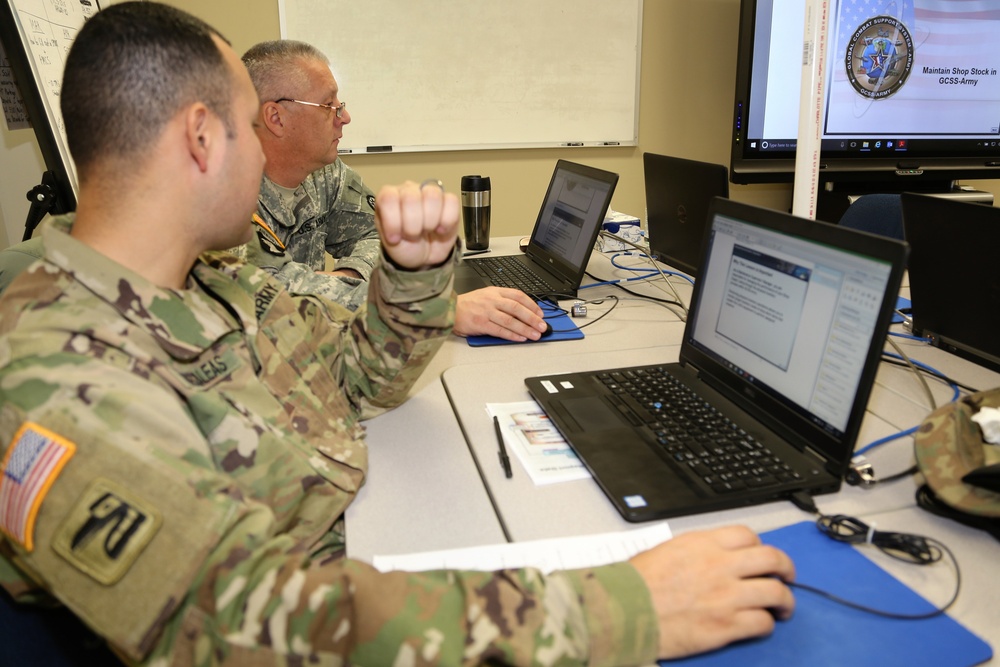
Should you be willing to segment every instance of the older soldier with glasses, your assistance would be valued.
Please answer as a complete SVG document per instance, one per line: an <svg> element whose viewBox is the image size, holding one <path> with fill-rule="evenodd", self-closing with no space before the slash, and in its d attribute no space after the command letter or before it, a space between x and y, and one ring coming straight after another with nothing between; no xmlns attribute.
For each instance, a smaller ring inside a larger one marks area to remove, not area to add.
<svg viewBox="0 0 1000 667"><path fill-rule="evenodd" d="M380 256L373 221L373 195L357 173L338 158L338 146L352 115L338 98L339 89L325 54L308 44L287 39L257 44L242 56L262 101L258 132L267 160L255 220L257 236L247 245L233 250L238 256L269 271L294 291L321 294L353 310L363 303L367 294L367 280ZM516 341L537 340L546 329L540 308L522 291L492 286L457 297L455 332L460 335L488 334ZM324 272L328 256L336 259L333 272Z"/></svg>

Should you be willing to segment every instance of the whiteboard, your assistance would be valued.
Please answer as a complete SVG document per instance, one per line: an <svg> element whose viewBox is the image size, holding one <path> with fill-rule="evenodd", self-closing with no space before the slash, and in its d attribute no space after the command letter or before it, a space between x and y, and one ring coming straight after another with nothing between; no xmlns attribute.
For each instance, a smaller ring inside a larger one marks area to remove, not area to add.
<svg viewBox="0 0 1000 667"><path fill-rule="evenodd" d="M500 148L549 147L565 145L633 145L637 144L642 0L441 0L431 3L406 0L279 0L281 36L313 44L327 55L352 118L339 145L341 152L365 153Z"/></svg>
<svg viewBox="0 0 1000 667"><path fill-rule="evenodd" d="M30 71L30 78L18 72L18 83L31 111L40 105L42 109L32 115L31 120L48 169L67 179L74 195L79 190L75 165L69 151L59 101L65 60L74 39L86 20L100 10L97 0L7 0L13 19L13 28L19 38L19 44L7 42L8 55L13 60L12 52L17 48L22 48ZM5 30L4 35L12 34Z"/></svg>

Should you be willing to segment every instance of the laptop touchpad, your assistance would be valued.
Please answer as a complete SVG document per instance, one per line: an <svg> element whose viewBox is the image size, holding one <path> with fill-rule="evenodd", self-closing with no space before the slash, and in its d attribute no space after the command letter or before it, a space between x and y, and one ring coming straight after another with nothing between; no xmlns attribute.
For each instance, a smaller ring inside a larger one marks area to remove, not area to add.
<svg viewBox="0 0 1000 667"><path fill-rule="evenodd" d="M600 397L583 397L563 400L560 404L563 413L579 426L579 430L588 431L602 430L622 427L623 417L617 410L607 405Z"/></svg>

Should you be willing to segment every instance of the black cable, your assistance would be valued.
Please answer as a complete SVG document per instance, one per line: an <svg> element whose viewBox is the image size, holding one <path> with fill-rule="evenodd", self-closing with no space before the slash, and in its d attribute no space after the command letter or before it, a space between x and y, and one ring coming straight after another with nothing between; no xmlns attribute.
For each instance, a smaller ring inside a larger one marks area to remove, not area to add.
<svg viewBox="0 0 1000 667"><path fill-rule="evenodd" d="M921 565L926 565L941 560L942 550L936 540L912 534L876 530L857 518L845 515L821 515L817 520L817 526L822 533L836 541L852 544L871 544L895 559Z"/></svg>
<svg viewBox="0 0 1000 667"><path fill-rule="evenodd" d="M911 476L920 470L916 464L907 469L879 479L876 479L874 483L877 484L885 483L894 481Z"/></svg>
<svg viewBox="0 0 1000 667"><path fill-rule="evenodd" d="M560 306L557 300L549 298L539 298L535 301L542 304L543 310L547 310L553 312L553 316L568 315L568 311Z"/></svg>
<svg viewBox="0 0 1000 667"><path fill-rule="evenodd" d="M802 491L790 496L790 500L799 508L818 516L816 526L824 535L836 541L856 545L871 544L891 557L911 564L928 565L939 562L946 553L954 566L956 580L955 591L947 603L931 611L917 614L903 614L870 607L838 596L834 594L807 584L791 582L789 586L814 593L834 602L861 611L884 617L902 620L920 620L935 617L945 613L958 598L961 587L961 578L959 564L952 551L936 539L914 534L876 530L857 518L844 515L822 515L810 496Z"/></svg>
<svg viewBox="0 0 1000 667"><path fill-rule="evenodd" d="M917 614L904 614L877 609L847 600L807 585L791 584L796 587L816 593L833 601L865 612L889 618L904 620L918 620L932 618L945 613L957 600L961 587L961 576L958 561L950 549L936 539L920 535L876 530L858 519L842 515L821 516L817 521L818 529L832 539L854 545L872 544L891 557L911 564L928 565L939 562L946 553L955 567L956 583L954 593L945 604L931 611Z"/></svg>
<svg viewBox="0 0 1000 667"><path fill-rule="evenodd" d="M579 325L572 329L553 329L553 333L569 333L579 330L596 323L608 315L619 305L620 301L618 297L612 295L598 299L585 301L582 303L589 304L600 305L606 300L613 299L614 303L608 310L597 317L590 320L587 323ZM559 315L563 315L567 312L557 305L554 309L559 311Z"/></svg>

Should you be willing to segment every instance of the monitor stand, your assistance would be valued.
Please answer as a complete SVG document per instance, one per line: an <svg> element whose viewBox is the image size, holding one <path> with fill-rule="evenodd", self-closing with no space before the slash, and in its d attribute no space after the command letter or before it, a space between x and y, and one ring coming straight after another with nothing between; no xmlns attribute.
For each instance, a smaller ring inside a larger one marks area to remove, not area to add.
<svg viewBox="0 0 1000 667"><path fill-rule="evenodd" d="M876 182L869 183L861 182L823 182L817 201L817 219L836 224L850 205L860 197L866 194L911 192L957 199L963 201L993 205L994 197L992 193L974 189L969 186L963 186L954 181L936 181L907 184Z"/></svg>
<svg viewBox="0 0 1000 667"><path fill-rule="evenodd" d="M41 183L33 187L26 195L30 203L25 225L22 241L26 241L32 237L35 230L46 214L61 214L71 211L61 199L58 194L60 191L55 174L51 171L44 171Z"/></svg>

